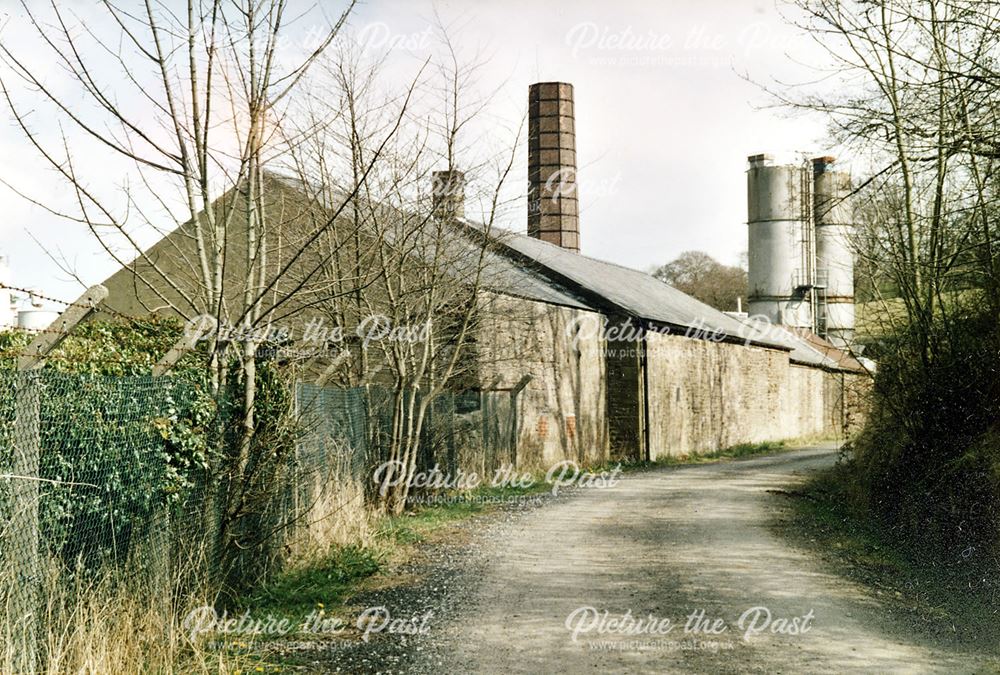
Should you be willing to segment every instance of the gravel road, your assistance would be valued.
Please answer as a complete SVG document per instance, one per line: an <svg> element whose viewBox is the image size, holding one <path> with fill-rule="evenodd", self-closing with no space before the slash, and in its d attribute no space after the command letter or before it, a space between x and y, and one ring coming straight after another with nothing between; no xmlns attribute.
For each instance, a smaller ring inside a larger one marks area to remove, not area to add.
<svg viewBox="0 0 1000 675"><path fill-rule="evenodd" d="M743 461L656 469L628 475L611 488L579 488L533 507L511 508L471 527L453 543L437 546L410 571L415 583L357 599L358 606L387 605L396 617L434 611L426 636L381 635L367 643L353 642L316 665L317 670L355 672L509 673L663 672L832 672L980 672L989 668L983 659L909 626L862 587L827 572L816 557L777 536L769 526L783 499L772 491L792 488L810 472L835 462L835 446L824 445Z"/></svg>

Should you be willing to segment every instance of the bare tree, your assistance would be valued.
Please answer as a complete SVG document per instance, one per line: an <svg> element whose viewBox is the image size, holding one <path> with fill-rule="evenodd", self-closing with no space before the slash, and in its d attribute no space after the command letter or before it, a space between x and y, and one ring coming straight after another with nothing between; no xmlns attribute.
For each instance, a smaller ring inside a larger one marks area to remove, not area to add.
<svg viewBox="0 0 1000 675"><path fill-rule="evenodd" d="M383 437L384 461L395 469L384 474L378 498L387 510L397 513L404 509L420 449L428 409L445 389L474 385L476 373L475 335L485 310L479 296L495 285L492 249L500 235L495 225L509 205L500 195L510 176L519 129L495 152L482 152L482 142L469 131L491 97L473 94L477 62L466 64L460 57L442 27L439 54L428 61L406 123L369 172L358 171L373 154L372 145L395 114L396 102L379 87L379 64L352 50L342 51L324 64L317 75L327 101L344 101L342 114L295 152L295 169L303 185L323 195L350 193L342 228L332 227L325 237L324 277L333 284L317 306L331 323L354 337L353 356L340 371L342 384L381 383L389 387L391 427ZM332 119L319 100L306 119ZM465 196L475 206L475 222L464 220ZM333 162L327 148L341 149Z"/></svg>
<svg viewBox="0 0 1000 675"><path fill-rule="evenodd" d="M996 372L1000 321L1000 281L996 246L997 166L1000 132L996 112L1000 104L997 51L1000 40L1000 6L971 0L800 0L796 3L805 18L801 23L829 57L829 69L810 86L776 92L784 104L826 115L834 138L868 166L852 197L857 204L859 269L873 298L862 313L871 353L878 361L869 417L847 469L858 470L851 482L871 509L896 532L910 534L925 551L942 544L941 552L995 546L1000 497L989 477L996 462L996 444L988 440L997 418Z"/></svg>
<svg viewBox="0 0 1000 675"><path fill-rule="evenodd" d="M658 268L653 272L653 276L719 310L732 311L736 309L740 298L746 299L748 291L746 270L740 267L724 265L705 253L698 251L688 251L681 254L674 260Z"/></svg>
<svg viewBox="0 0 1000 675"><path fill-rule="evenodd" d="M870 174L855 194L862 228L857 251L871 288L893 330L904 324L919 329L924 361L931 357L935 321L948 321L953 312L963 313L966 296L957 292L971 285L983 291L981 299L998 312L995 233L991 215L995 211L996 187L993 170L997 157L997 78L995 45L999 36L997 6L965 0L916 0L865 2L857 0L800 0L797 4L805 19L799 22L830 58L819 85L775 92L783 104L826 114L834 137L851 154L870 163ZM894 302L902 304L903 313L889 308ZM896 301L882 294L890 288Z"/></svg>
<svg viewBox="0 0 1000 675"><path fill-rule="evenodd" d="M199 319L219 329L206 332L211 387L221 401L227 391L237 391L238 429L214 473L221 481L221 547L239 546L237 522L252 510L259 489L268 486L280 459L257 434L258 350L275 324L309 308L308 297L361 282L359 271L335 270L336 278L326 277L331 230L351 208L355 193L382 162L381 154L401 127L417 80L398 96L395 116L366 139L366 154L353 158L353 179L342 192L321 194L289 189L276 170L306 138L320 135L317 125L291 124L290 118L312 94L302 86L310 70L337 39L354 4L350 0L305 49L294 49L288 39L292 14L285 0L190 0L178 6L150 2L130 7L106 0L99 4L100 22L85 21L55 3L39 11L33 3L21 2L25 28L34 31L37 45L67 74L67 86L50 86L37 57L30 58L0 41L0 91L24 137L71 190L73 201L68 207L47 196L18 192L44 209L88 231L112 259L130 269L136 297L146 310L166 310L188 320ZM97 148L122 170L121 178L103 181L81 169L81 158ZM178 222L182 225L149 250L142 245L151 232L170 232ZM39 115L58 121L59 133L47 133ZM324 112L334 119L342 114L337 102Z"/></svg>

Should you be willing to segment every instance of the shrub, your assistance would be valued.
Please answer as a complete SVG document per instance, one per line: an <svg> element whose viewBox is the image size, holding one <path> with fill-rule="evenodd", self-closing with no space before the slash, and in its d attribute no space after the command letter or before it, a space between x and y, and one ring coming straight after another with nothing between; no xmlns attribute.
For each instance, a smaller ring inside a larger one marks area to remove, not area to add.
<svg viewBox="0 0 1000 675"><path fill-rule="evenodd" d="M950 558L997 545L1000 532L1000 374L1000 334L995 317L983 315L950 322L938 321L926 351L914 332L905 332L889 339L879 348L879 368L874 387L873 409L865 429L856 443L853 466L860 503L892 530L919 543L921 549Z"/></svg>

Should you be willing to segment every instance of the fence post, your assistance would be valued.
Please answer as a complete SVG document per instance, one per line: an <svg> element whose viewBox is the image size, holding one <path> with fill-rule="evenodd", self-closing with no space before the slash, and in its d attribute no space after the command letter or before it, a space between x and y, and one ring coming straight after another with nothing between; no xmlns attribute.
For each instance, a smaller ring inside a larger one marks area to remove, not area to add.
<svg viewBox="0 0 1000 675"><path fill-rule="evenodd" d="M24 370L17 373L15 395L14 449L11 469L12 479L10 492L11 508L11 529L8 550L11 582L10 595L10 610L15 632L12 637L16 656L15 672L35 672L37 668L36 646L41 572L38 547L39 543L38 503L39 485L37 479L39 472L40 419L39 378L36 370Z"/></svg>
<svg viewBox="0 0 1000 675"><path fill-rule="evenodd" d="M40 552L39 511L40 433L40 377L37 369L43 365L45 357L62 342L76 325L92 314L109 293L104 286L97 285L88 289L76 302L72 304L44 331L37 335L17 360L17 377L15 387L15 413L10 497L11 531L8 553L12 584L8 597L15 624L15 672L34 672L38 669L37 652L41 582L43 574Z"/></svg>

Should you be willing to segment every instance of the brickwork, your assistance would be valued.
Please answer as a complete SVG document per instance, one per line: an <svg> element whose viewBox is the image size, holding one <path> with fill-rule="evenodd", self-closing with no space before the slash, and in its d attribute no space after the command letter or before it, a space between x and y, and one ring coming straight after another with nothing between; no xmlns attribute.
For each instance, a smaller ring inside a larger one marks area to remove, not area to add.
<svg viewBox="0 0 1000 675"><path fill-rule="evenodd" d="M572 85L564 83L537 83L529 87L528 235L579 252L578 200L576 174L575 118Z"/></svg>

